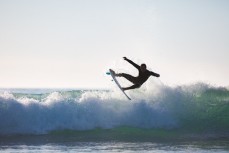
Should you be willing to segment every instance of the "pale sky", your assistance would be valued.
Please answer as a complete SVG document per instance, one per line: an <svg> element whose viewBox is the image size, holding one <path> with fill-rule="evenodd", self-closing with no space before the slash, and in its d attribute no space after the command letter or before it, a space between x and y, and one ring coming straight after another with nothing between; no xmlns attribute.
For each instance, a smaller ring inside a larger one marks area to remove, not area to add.
<svg viewBox="0 0 229 153"><path fill-rule="evenodd" d="M175 85L188 84L201 81L207 83L219 86L229 86L229 0L0 0L0 87L67 88L109 88L110 82L105 73L109 68L114 68L130 71L135 75L136 71L121 58L124 56L128 57L138 63L144 62L153 71L161 74L160 80L164 83L170 85Z"/></svg>

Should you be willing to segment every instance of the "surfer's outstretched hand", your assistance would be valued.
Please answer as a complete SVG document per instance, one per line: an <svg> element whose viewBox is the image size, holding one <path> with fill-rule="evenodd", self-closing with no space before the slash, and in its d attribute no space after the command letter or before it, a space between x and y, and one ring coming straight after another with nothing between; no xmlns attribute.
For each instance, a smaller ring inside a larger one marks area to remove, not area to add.
<svg viewBox="0 0 229 153"><path fill-rule="evenodd" d="M127 60L127 58L125 57L122 58L125 60Z"/></svg>

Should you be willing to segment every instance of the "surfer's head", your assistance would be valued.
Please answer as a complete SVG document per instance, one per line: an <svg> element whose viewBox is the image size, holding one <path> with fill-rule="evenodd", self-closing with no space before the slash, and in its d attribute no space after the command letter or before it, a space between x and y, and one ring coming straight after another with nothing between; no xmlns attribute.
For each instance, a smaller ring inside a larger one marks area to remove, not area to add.
<svg viewBox="0 0 229 153"><path fill-rule="evenodd" d="M141 64L141 66L140 67L142 72L146 71L146 64Z"/></svg>

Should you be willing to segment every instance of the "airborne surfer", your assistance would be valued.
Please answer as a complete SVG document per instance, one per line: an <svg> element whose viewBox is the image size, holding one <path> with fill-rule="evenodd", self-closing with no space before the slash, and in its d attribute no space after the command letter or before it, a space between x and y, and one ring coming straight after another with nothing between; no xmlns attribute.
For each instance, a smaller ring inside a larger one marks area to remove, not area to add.
<svg viewBox="0 0 229 153"><path fill-rule="evenodd" d="M136 68L138 69L139 73L137 77L135 77L131 75L124 73L119 73L117 75L114 71L114 73L116 77L123 77L127 79L128 80L133 83L133 85L129 87L121 88L124 90L126 90L133 89L141 87L142 84L151 76L160 77L160 75L154 72L147 70L146 64L141 64L140 66L129 59L125 57L122 58L131 64Z"/></svg>

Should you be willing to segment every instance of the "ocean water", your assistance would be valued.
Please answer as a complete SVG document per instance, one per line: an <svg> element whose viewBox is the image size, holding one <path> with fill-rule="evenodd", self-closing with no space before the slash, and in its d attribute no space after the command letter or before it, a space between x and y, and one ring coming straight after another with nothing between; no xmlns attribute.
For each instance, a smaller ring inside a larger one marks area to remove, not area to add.
<svg viewBox="0 0 229 153"><path fill-rule="evenodd" d="M130 102L118 89L102 90L54 89L0 89L0 152L106 152L198 152L229 152L229 90L224 87L217 87L202 83L172 87L164 85L160 83L151 82L136 90L126 92L132 99Z"/></svg>

